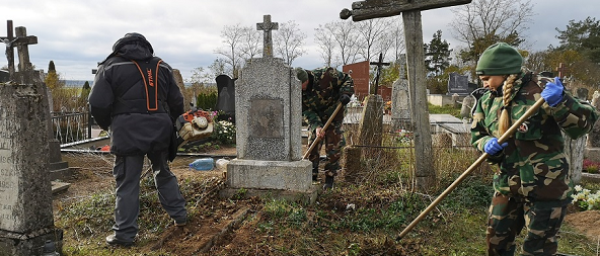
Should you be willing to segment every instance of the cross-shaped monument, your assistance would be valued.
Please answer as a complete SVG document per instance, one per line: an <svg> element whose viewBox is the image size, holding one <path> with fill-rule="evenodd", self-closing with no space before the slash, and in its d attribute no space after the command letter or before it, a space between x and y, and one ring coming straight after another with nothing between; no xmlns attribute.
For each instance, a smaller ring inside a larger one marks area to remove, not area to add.
<svg viewBox="0 0 600 256"><path fill-rule="evenodd" d="M564 75L565 76L566 76L566 72L570 71L569 70L569 68L565 67L562 62L558 64L560 65L559 66L556 70L558 73L558 77L562 79Z"/></svg>
<svg viewBox="0 0 600 256"><path fill-rule="evenodd" d="M6 47L6 56L8 61L8 65L10 80L13 80L15 71L14 64L14 47L18 47L17 48L19 59L19 71L23 72L32 68L29 58L29 54L28 50L27 45L32 44L37 44L37 37L33 36L27 36L25 27L16 27L16 38L13 34L13 25L12 20L7 20L7 37L0 37L0 39L5 43Z"/></svg>
<svg viewBox="0 0 600 256"><path fill-rule="evenodd" d="M263 18L263 22L261 23L257 23L257 30L263 30L264 32L263 43L263 57L273 57L273 46L272 35L271 31L274 30L278 30L278 23L276 22L271 22L271 16L269 15L264 15Z"/></svg>
<svg viewBox="0 0 600 256"><path fill-rule="evenodd" d="M375 93L373 94L377 95L378 93L378 89L381 71L382 66L389 66L390 64L391 63L383 62L383 56L381 52L379 56L378 62L370 62L370 65L376 65L377 71L376 69L375 86Z"/></svg>
<svg viewBox="0 0 600 256"><path fill-rule="evenodd" d="M405 0L367 0L352 3L352 11L345 9L341 11L340 18L346 19L352 16L354 22L368 19L392 16L402 14L405 35L409 90L409 98L411 106L411 116L415 129L416 182L419 189L424 190L432 187L435 183L436 179L432 161L432 141L430 131L430 123L427 102L426 85L425 80L426 76L424 58L423 39L421 15L421 10L425 10L457 5L468 4L472 0L423 0L419 1Z"/></svg>

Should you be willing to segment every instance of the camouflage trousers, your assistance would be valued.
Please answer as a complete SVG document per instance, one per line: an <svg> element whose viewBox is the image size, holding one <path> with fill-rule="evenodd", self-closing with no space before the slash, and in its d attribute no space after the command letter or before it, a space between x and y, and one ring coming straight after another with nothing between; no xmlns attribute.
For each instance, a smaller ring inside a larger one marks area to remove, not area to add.
<svg viewBox="0 0 600 256"><path fill-rule="evenodd" d="M522 247L522 255L556 255L558 243L556 236L566 214L566 205L556 202L530 202L521 197L506 196L496 191L493 197L489 212L488 226L486 233L486 239L488 250L488 255L514 255L516 249L515 238L525 226L527 232Z"/></svg>
<svg viewBox="0 0 600 256"><path fill-rule="evenodd" d="M332 121L328 128L325 132L325 137L313 149L309 155L309 159L313 164L316 163L318 164L320 156L320 151L323 144L325 145L327 158L328 160L324 167L326 175L331 176L337 175L337 171L341 168L339 162L341 155L341 150L345 144L345 139L343 135L342 125L342 121ZM313 144L317 137L316 134L316 126L310 125L309 145Z"/></svg>

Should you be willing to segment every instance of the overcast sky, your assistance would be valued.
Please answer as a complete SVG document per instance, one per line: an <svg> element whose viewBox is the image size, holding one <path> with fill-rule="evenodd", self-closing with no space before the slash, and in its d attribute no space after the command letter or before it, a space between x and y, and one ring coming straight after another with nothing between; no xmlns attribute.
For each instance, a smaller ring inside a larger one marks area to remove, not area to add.
<svg viewBox="0 0 600 256"><path fill-rule="evenodd" d="M140 32L153 44L155 54L175 68L180 69L185 80L190 79L193 68L209 66L218 56L214 51L223 44L219 33L227 25L254 26L263 20L263 15L270 14L273 22L283 23L292 19L308 37L305 41L306 53L294 61L293 65L309 69L324 65L313 39L314 29L320 25L339 20L339 13L344 8L351 9L352 0L239 0L197 1L175 0L166 1L150 0L141 1L123 0L119 1L61 0L46 1L32 0L4 0L0 5L0 36L6 36L6 20L12 20L14 27L25 26L28 34L37 36L38 44L29 46L31 61L36 68L47 70L49 61L53 60L62 79L79 80L93 80L92 69L110 53L113 43L127 32ZM549 44L558 45L555 28L565 29L569 20L581 21L589 16L599 19L600 0L532 0L535 9L526 38L533 50L544 50ZM452 36L449 24L452 20L451 8L422 11L424 43L428 43L437 30L443 30L442 39L448 40L451 48L462 46ZM7 58L1 57L0 68L7 65Z"/></svg>

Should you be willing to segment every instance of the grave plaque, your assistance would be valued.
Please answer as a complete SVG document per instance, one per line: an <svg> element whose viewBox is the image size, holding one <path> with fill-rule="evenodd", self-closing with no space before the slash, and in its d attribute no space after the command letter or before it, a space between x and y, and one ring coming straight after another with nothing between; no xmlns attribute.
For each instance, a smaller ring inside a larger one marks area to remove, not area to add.
<svg viewBox="0 0 600 256"><path fill-rule="evenodd" d="M283 117L283 103L281 99L257 99L251 101L249 115L257 118L250 119L250 137L258 138L283 139L284 130Z"/></svg>

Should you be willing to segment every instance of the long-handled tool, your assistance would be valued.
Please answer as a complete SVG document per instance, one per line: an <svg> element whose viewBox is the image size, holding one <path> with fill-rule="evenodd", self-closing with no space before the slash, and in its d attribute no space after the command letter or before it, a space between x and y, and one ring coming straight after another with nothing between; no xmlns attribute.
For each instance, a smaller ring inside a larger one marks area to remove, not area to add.
<svg viewBox="0 0 600 256"><path fill-rule="evenodd" d="M322 131L326 131L326 130L329 126L335 117L342 108L343 106L344 105L340 102L337 106L333 113L329 118L326 123L322 128ZM307 158L310 154L310 153L314 148L320 142L321 138L317 133L317 136L307 151L304 155L302 159L307 159Z"/></svg>
<svg viewBox="0 0 600 256"><path fill-rule="evenodd" d="M451 192L473 171L482 163L488 158L489 154L484 152L466 171L462 174L444 191L414 220L404 229L396 239L397 241L401 239L408 233L431 211ZM519 118L498 140L498 143L501 144L511 137L518 127L531 116L536 113L540 106L542 106L545 101L542 97L537 102Z"/></svg>

